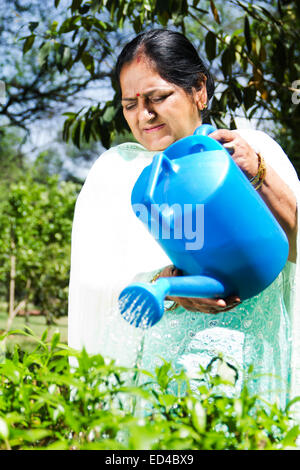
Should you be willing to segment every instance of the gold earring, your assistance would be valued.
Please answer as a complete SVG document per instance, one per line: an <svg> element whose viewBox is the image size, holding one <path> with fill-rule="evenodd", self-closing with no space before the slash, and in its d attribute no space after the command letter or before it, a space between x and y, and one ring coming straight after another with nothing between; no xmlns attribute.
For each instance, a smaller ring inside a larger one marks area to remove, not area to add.
<svg viewBox="0 0 300 470"><path fill-rule="evenodd" d="M203 110L207 108L207 103L204 103L202 106L201 110Z"/></svg>

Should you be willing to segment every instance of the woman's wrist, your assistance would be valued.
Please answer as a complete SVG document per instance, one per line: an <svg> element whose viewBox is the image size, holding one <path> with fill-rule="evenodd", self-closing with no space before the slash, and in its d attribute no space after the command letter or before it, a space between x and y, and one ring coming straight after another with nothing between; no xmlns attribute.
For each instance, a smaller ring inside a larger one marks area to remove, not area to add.
<svg viewBox="0 0 300 470"><path fill-rule="evenodd" d="M256 191L257 190L260 189L264 182L266 175L266 166L264 158L262 157L260 153L257 153L258 161L258 165L256 174L251 178L249 180L252 185Z"/></svg>

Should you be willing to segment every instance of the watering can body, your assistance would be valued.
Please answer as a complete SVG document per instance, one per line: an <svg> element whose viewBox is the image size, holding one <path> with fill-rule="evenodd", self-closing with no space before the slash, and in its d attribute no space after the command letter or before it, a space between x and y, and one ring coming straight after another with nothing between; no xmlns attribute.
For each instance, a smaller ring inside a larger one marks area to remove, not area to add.
<svg viewBox="0 0 300 470"><path fill-rule="evenodd" d="M134 297L140 296L146 306L140 310L140 318L145 315L146 307L151 305L150 297L155 295L157 304L152 313L155 317L146 324L158 321L162 314L162 300L165 295L200 297L224 297L234 294L245 300L259 293L273 282L285 265L288 255L289 247L286 235L262 199L227 151L221 144L207 135L213 130L212 126L204 125L198 128L193 135L182 139L174 143L163 152L156 154L151 164L144 169L136 182L132 192L131 202L136 215L151 233L167 254L175 266L182 271L183 277L160 279L161 287L159 293L153 293L152 287L148 286L146 295L142 295L143 286L131 286L131 295L135 291ZM139 315L131 313L126 317L126 306L120 311L126 319L133 323ZM130 292L125 290L121 299Z"/></svg>

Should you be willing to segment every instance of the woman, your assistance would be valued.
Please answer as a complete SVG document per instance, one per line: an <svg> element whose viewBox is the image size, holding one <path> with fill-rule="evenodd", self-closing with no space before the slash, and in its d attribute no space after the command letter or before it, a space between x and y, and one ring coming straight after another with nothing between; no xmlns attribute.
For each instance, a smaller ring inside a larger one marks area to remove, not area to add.
<svg viewBox="0 0 300 470"><path fill-rule="evenodd" d="M137 363L151 371L162 358L172 361L175 368L184 367L191 376L220 352L228 363L246 371L251 364L255 364L255 374L266 374L251 382L252 390L271 400L278 397L283 407L291 393L298 393L298 377L295 358L300 357L295 339L300 332L294 306L300 304L292 298L295 286L297 259L297 202L299 198L299 182L293 167L280 147L264 133L252 130L217 130L209 135L222 143L248 178L257 183L255 187L283 228L289 240L289 260L279 277L260 295L243 302L236 296L224 299L176 299L176 310L167 310L161 321L145 333L127 324L120 316L117 304L118 295L124 287L134 280L149 281L154 277L179 275L167 256L134 215L130 203L131 190L140 173L151 161L156 152L164 149L179 139L192 134L202 121L201 116L214 92L213 80L191 43L180 33L164 30L154 30L140 35L124 47L119 57L116 69L121 95L124 116L138 143L121 144L106 151L95 163L88 176L77 201L73 229L69 311L69 345L78 349L85 347L89 353L99 353L115 358L122 364L131 366Z"/></svg>

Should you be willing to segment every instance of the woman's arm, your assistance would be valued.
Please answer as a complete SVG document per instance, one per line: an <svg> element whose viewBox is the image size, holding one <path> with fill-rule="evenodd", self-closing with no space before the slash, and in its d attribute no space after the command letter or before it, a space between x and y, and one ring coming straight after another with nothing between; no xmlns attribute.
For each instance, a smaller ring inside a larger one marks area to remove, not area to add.
<svg viewBox="0 0 300 470"><path fill-rule="evenodd" d="M261 196L285 232L289 241L289 255L288 260L292 262L296 262L296 251L297 229L297 206L296 199L290 188L286 184L279 175L275 172L271 166L267 164L266 167L266 177L260 189L258 190Z"/></svg>

